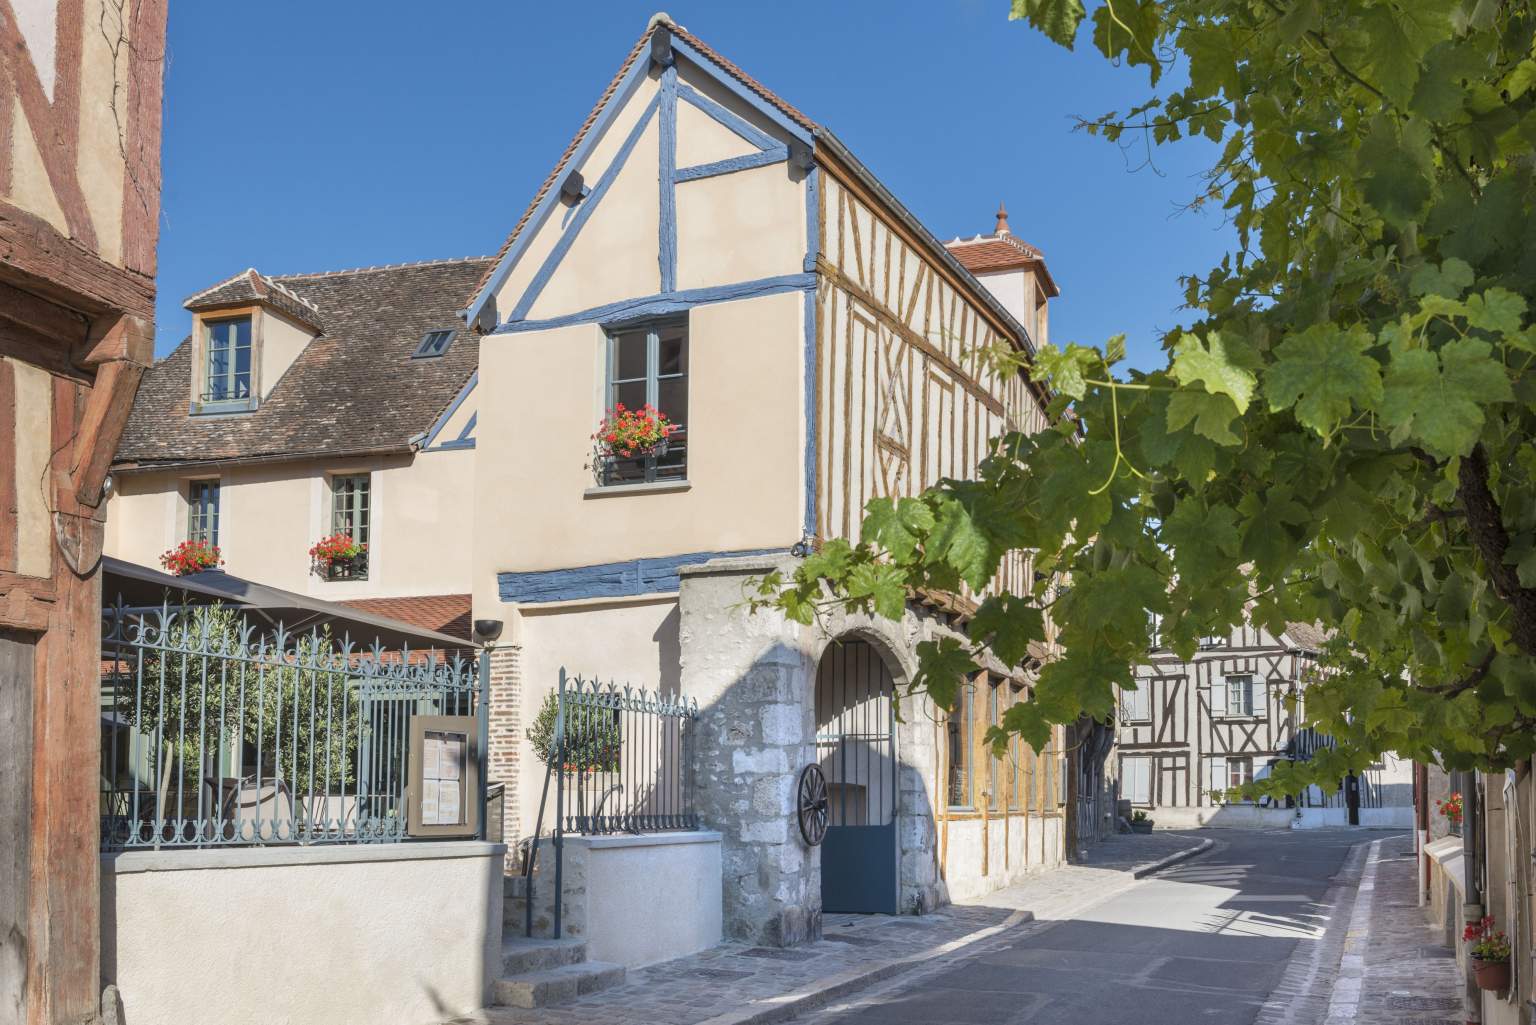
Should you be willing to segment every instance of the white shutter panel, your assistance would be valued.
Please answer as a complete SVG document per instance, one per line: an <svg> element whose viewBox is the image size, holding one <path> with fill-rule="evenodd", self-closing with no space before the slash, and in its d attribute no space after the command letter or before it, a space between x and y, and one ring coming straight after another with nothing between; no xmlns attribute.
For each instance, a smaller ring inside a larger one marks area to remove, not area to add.
<svg viewBox="0 0 1536 1025"><path fill-rule="evenodd" d="M1221 679L1212 679L1209 689L1211 714L1213 718L1220 718L1227 715L1227 684L1225 678Z"/></svg>
<svg viewBox="0 0 1536 1025"><path fill-rule="evenodd" d="M1250 679L1250 700L1252 715L1262 718L1268 718L1267 700L1268 692L1266 681L1256 676Z"/></svg>
<svg viewBox="0 0 1536 1025"><path fill-rule="evenodd" d="M1209 756L1206 763L1207 777L1206 791L1208 798L1212 791L1220 791L1224 792L1227 788L1226 761L1223 756ZM1210 803L1214 804L1219 803L1216 799L1211 798Z"/></svg>

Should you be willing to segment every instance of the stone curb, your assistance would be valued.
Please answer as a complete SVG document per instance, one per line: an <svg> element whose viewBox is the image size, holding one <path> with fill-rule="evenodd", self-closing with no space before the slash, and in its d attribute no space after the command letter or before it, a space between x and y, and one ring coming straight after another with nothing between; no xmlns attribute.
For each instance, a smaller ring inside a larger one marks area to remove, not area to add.
<svg viewBox="0 0 1536 1025"><path fill-rule="evenodd" d="M850 970L813 983L806 988L753 1002L769 1006L750 1006L702 1021L697 1025L775 1025L887 980L926 963L1035 919L1034 912L1020 909L999 924L978 930L908 957ZM1214 846L1214 841L1206 838L1194 845L1132 870L1132 878L1138 880L1169 866L1203 854Z"/></svg>
<svg viewBox="0 0 1536 1025"><path fill-rule="evenodd" d="M1142 879L1174 864L1193 858L1209 851L1214 846L1215 840L1207 838L1199 841L1196 845L1176 852L1154 862L1138 867L1131 872L1134 879Z"/></svg>

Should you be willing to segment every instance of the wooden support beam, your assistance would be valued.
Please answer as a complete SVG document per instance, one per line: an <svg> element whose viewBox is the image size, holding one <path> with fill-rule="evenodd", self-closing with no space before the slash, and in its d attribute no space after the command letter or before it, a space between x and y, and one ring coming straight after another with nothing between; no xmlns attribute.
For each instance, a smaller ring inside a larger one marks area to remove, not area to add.
<svg viewBox="0 0 1536 1025"><path fill-rule="evenodd" d="M142 364L126 360L114 360L102 366L87 400L75 446L77 458L70 477L75 496L81 505L93 509L100 508L106 474L131 410L138 386L145 368Z"/></svg>
<svg viewBox="0 0 1536 1025"><path fill-rule="evenodd" d="M119 310L152 321L154 310L154 286L151 278L113 266L62 235L43 219L0 199L0 278L25 290L92 316Z"/></svg>
<svg viewBox="0 0 1536 1025"><path fill-rule="evenodd" d="M0 281L0 318L29 331L71 345L85 342L90 322L84 315L31 293Z"/></svg>

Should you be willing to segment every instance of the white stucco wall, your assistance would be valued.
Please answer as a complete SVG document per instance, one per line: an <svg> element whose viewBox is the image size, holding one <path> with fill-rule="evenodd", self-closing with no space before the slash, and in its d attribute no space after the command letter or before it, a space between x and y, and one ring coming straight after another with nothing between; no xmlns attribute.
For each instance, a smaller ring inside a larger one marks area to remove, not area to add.
<svg viewBox="0 0 1536 1025"><path fill-rule="evenodd" d="M186 485L190 478L217 477L220 481L219 544L227 572L281 588L330 600L386 596L462 594L470 592L470 503L464 499L472 481L473 448L419 453L414 456L379 456L203 468L186 472L118 473L114 479L104 544L106 554L158 569L160 555L186 537ZM308 549L331 530L330 475L369 472L372 491L368 580L328 582L312 572Z"/></svg>
<svg viewBox="0 0 1536 1025"><path fill-rule="evenodd" d="M318 1021L331 1025L428 1025L486 1006L500 963L503 845L463 842L296 848L292 847L128 853L102 857L102 980L119 985L126 1022L136 1025L299 1025Z"/></svg>
<svg viewBox="0 0 1536 1025"><path fill-rule="evenodd" d="M587 838L587 938L590 959L636 967L679 957L720 944L722 936L722 883L721 838L715 831Z"/></svg>
<svg viewBox="0 0 1536 1025"><path fill-rule="evenodd" d="M496 592L496 573L577 567L645 557L789 547L801 538L804 479L802 438L804 311L802 295L791 293L697 307L689 312L688 482L685 490L637 493L620 489L593 490L592 433L603 416L605 334L597 324L485 337L481 347L477 443L488 457L475 461L474 518L475 616L505 619L508 610ZM538 424L539 443L525 443L529 424Z"/></svg>

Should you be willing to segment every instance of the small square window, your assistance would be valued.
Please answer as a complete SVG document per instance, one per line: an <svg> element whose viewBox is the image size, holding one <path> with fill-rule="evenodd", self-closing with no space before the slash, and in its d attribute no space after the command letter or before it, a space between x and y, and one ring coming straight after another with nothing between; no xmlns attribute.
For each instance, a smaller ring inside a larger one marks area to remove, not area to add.
<svg viewBox="0 0 1536 1025"><path fill-rule="evenodd" d="M448 350L456 334L456 330L450 329L429 331L423 337L412 358L424 358L441 356Z"/></svg>

